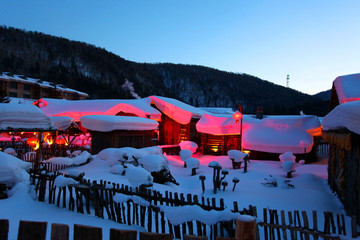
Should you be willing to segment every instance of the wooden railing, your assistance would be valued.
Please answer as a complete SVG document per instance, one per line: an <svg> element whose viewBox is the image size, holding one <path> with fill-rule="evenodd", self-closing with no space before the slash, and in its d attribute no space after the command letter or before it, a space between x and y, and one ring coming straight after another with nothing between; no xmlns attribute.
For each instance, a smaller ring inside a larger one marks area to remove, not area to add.
<svg viewBox="0 0 360 240"><path fill-rule="evenodd" d="M124 224L141 226L148 232L162 233L170 234L176 238L182 238L186 235L208 236L210 240L219 237L234 237L235 231L235 220L219 222L211 226L195 220L176 225L171 224L165 213L160 210L160 206L178 206L197 205L206 211L210 210L221 211L225 209L224 200L222 199L200 197L196 195L187 194L187 195L169 192L162 193L155 191L130 187L125 185L121 185L104 181L97 182L81 179L79 184L59 188L54 185L54 181L58 173L51 175L36 173L32 173L32 178L35 185L35 189L39 200L47 202L80 213L94 215L100 218L107 219ZM323 215L324 219L322 227L317 220L321 216L315 211L313 212L312 227L310 227L309 219L306 212L287 212L281 211L279 215L276 210L263 209L263 221L258 217L256 207L251 206L247 209L239 210L237 202L234 202L232 212L237 213L251 215L258 218L258 236L265 236L260 239L294 239L296 236L301 239L311 236L315 239L321 238L326 239L341 239L335 235L346 235L345 220L344 215L336 215L336 222L332 213L326 213ZM124 202L115 202L113 198L116 193L120 193L131 196L136 195L151 203L147 206L138 204L131 200ZM336 224L337 226L337 231L334 230Z"/></svg>

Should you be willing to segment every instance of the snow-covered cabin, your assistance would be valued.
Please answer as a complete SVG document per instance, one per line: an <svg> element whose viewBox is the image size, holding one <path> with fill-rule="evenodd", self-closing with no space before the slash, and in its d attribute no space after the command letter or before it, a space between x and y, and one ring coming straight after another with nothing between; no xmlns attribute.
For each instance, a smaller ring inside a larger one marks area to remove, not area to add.
<svg viewBox="0 0 360 240"><path fill-rule="evenodd" d="M57 130L50 118L45 114L37 107L33 105L27 104L18 104L0 103L0 132L37 132L52 131Z"/></svg>
<svg viewBox="0 0 360 240"><path fill-rule="evenodd" d="M92 138L91 152L95 154L104 149L109 148L131 147L138 148L147 147L156 145L158 138L157 130L159 124L154 120L147 118L128 116L95 115L91 115L87 116L81 117L81 125L90 131Z"/></svg>
<svg viewBox="0 0 360 240"><path fill-rule="evenodd" d="M278 159L279 154L289 151L301 157L306 153L307 155L313 150L314 142L314 137L321 136L321 127L320 122L316 116L304 115L306 116L267 116L263 119L256 119L255 116L244 115L243 120L242 135L242 147L247 150L250 150L250 158L255 159ZM205 154L215 154L226 155L228 150L235 149L240 149L240 124L237 125L231 114L227 116L221 115L204 114L196 125L197 131L201 133L202 144Z"/></svg>
<svg viewBox="0 0 360 240"><path fill-rule="evenodd" d="M353 216L357 216L357 224L360 225L360 191L357 190L360 188L360 178L359 173L360 165L359 161L360 157L360 101L351 101L347 102L342 102L323 118L322 122L323 126L323 139L330 144L330 151L328 165L328 182L333 191L336 191L338 196L343 203L347 214ZM358 91L358 95L360 98L360 91Z"/></svg>
<svg viewBox="0 0 360 240"><path fill-rule="evenodd" d="M161 113L152 107L150 106L151 100L146 98L140 99L128 99L124 100L116 99L87 100L65 100L45 98L41 100L39 106L44 113L49 116L65 116L73 118L77 123L80 123L80 118L84 116L93 115L133 116L141 117L145 118L146 117L158 121L161 119Z"/></svg>
<svg viewBox="0 0 360 240"><path fill-rule="evenodd" d="M359 101L360 99L360 73L356 73L358 74L352 74L348 75L338 76L333 82L330 101L330 110L334 109L337 105L353 101Z"/></svg>
<svg viewBox="0 0 360 240"><path fill-rule="evenodd" d="M182 102L175 99L157 96L150 96L151 102L152 106L156 107L162 114L159 126L159 144L164 145L171 145L178 144L183 141L188 140L195 142L199 144L200 142L200 137L196 130L196 124L200 118L206 111L200 109L187 104Z"/></svg>

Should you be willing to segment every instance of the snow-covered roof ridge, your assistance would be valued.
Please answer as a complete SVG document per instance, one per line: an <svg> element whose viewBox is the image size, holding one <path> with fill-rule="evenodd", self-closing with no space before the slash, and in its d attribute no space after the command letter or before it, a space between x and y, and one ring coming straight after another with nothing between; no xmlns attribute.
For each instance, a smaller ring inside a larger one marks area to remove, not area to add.
<svg viewBox="0 0 360 240"><path fill-rule="evenodd" d="M4 73L3 71L0 76L1 79L10 80L25 83L31 84L35 84L42 87L47 88L54 88L54 85L56 85L56 89L59 91L64 91L76 93L87 97L90 96L86 93L69 88L68 88L61 84L58 84L42 80L23 76L21 75L8 75L8 73Z"/></svg>
<svg viewBox="0 0 360 240"><path fill-rule="evenodd" d="M79 121L81 117L89 115L115 115L120 112L129 113L136 115L140 117L149 117L154 120L161 120L161 113L157 110L151 106L151 100L146 98L140 99L111 99L89 100L69 100L57 99L45 98L41 100L44 101L46 106L40 108L48 115L51 116L68 116L74 118L75 121Z"/></svg>
<svg viewBox="0 0 360 240"><path fill-rule="evenodd" d="M115 130L157 130L159 123L154 120L146 118L126 116L122 116L100 115L89 115L81 118L80 120L82 125L86 128L93 131L108 132Z"/></svg>
<svg viewBox="0 0 360 240"><path fill-rule="evenodd" d="M336 107L322 119L323 128L325 131L330 130L334 130L343 128L347 128L349 130L358 134L360 134L360 101L352 101L354 102L350 102L342 104L341 104Z"/></svg>
<svg viewBox="0 0 360 240"><path fill-rule="evenodd" d="M182 124L186 124L190 123L191 119L194 118L200 118L203 114L208 113L205 111L187 104L175 99L165 97L157 96L150 96L147 98L151 99L151 103L155 105L162 112L169 117L178 122Z"/></svg>
<svg viewBox="0 0 360 240"><path fill-rule="evenodd" d="M33 105L25 104L10 104L0 103L0 130L7 131L19 129L23 131L30 130L56 130L54 124L49 117L45 114L37 107Z"/></svg>
<svg viewBox="0 0 360 240"><path fill-rule="evenodd" d="M345 75L337 77L334 81L334 85L339 101L340 105L347 102L356 101L360 100L360 73L356 73L356 74Z"/></svg>

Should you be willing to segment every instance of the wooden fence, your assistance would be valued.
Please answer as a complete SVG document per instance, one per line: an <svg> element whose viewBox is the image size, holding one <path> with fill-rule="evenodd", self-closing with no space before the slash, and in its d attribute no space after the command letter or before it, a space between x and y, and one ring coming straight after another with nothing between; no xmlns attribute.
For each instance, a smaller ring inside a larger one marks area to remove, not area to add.
<svg viewBox="0 0 360 240"><path fill-rule="evenodd" d="M31 175L39 201L44 201L80 213L94 215L100 218L107 219L124 224L142 226L147 232L164 233L168 233L177 238L182 238L186 235L208 236L211 240L217 237L234 237L235 231L235 220L219 222L212 225L208 225L198 221L191 221L178 225L174 225L169 221L164 212L160 211L160 206L177 206L196 205L205 210L213 210L220 211L225 209L224 200L222 199L200 197L196 195L167 192L164 194L156 191L136 188L103 181L98 182L81 179L79 184L59 188L55 186L54 181L58 173L50 175L46 174L33 172ZM310 235L315 239L341 239L334 234L346 235L345 220L343 215L336 215L336 222L332 213L325 213L323 227L319 226L317 211L313 212L312 226L310 229L309 220L306 212L302 212L296 211L287 213L287 222L285 216L285 212L281 211L280 216L276 210L263 209L263 220L257 223L258 231L258 236L265 236L260 239L308 239ZM149 202L150 206L145 206L138 204L131 200L124 202L115 202L113 198L116 193L121 193L130 196L138 196ZM251 206L247 209L239 210L237 202L234 202L232 212L237 213L250 215L258 217L256 207Z"/></svg>

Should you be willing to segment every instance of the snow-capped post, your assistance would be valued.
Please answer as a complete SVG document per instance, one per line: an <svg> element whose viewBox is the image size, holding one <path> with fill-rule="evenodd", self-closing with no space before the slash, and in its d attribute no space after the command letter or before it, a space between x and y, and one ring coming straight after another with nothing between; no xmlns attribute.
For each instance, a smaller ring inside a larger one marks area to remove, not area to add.
<svg viewBox="0 0 360 240"><path fill-rule="evenodd" d="M306 162L306 150L309 146L310 145L308 141L306 140L301 140L300 142L300 146L304 148L304 156L305 160L304 158L305 162Z"/></svg>
<svg viewBox="0 0 360 240"><path fill-rule="evenodd" d="M220 184L223 186L223 191L225 191L225 189L228 185L228 182L226 181L224 181Z"/></svg>
<svg viewBox="0 0 360 240"><path fill-rule="evenodd" d="M187 149L182 149L184 150L180 150L179 154L180 158L184 163L184 168L186 168L187 167L186 160L192 157L193 153L192 151Z"/></svg>
<svg viewBox="0 0 360 240"><path fill-rule="evenodd" d="M200 161L198 159L194 158L187 158L185 162L188 167L190 168L192 172L191 173L192 176L196 175L196 169L198 169L200 164Z"/></svg>
<svg viewBox="0 0 360 240"><path fill-rule="evenodd" d="M244 173L248 172L247 171L248 164L249 160L249 155L247 154L244 158Z"/></svg>
<svg viewBox="0 0 360 240"><path fill-rule="evenodd" d="M292 172L294 172L296 171L295 168L296 157L291 153L293 152L287 152L285 153L280 155L279 158L282 164L283 170L287 173L287 177L290 178L292 177Z"/></svg>
<svg viewBox="0 0 360 240"><path fill-rule="evenodd" d="M234 177L233 180L232 180L234 184L233 187L232 191L234 191L237 183L239 183L240 180L238 178Z"/></svg>
<svg viewBox="0 0 360 240"><path fill-rule="evenodd" d="M214 193L216 194L217 189L220 189L221 180L220 179L220 171L222 168L218 161L211 161L208 166L214 169L213 172L213 181Z"/></svg>
<svg viewBox="0 0 360 240"><path fill-rule="evenodd" d="M252 216L248 215L240 215L236 220L235 240L255 240L256 238L256 218Z"/></svg>
<svg viewBox="0 0 360 240"><path fill-rule="evenodd" d="M235 112L232 116L232 117L235 121L237 125L238 124L240 119L240 141L239 146L240 144L239 150L242 151L242 131L243 119L242 108L242 104L243 103L239 104L239 108L240 112L239 111L235 111Z"/></svg>
<svg viewBox="0 0 360 240"><path fill-rule="evenodd" d="M205 183L204 182L206 178L206 176L202 175L201 176L200 174L199 179L202 183L202 189L204 195L205 187Z"/></svg>

